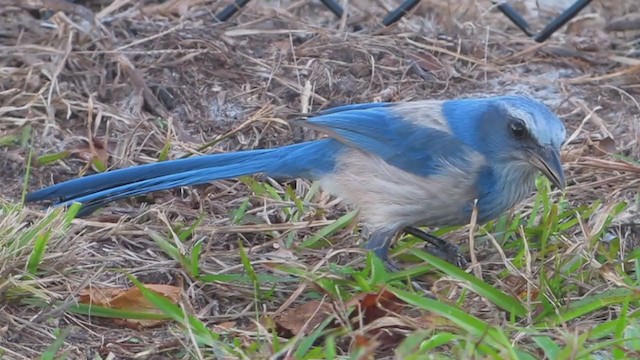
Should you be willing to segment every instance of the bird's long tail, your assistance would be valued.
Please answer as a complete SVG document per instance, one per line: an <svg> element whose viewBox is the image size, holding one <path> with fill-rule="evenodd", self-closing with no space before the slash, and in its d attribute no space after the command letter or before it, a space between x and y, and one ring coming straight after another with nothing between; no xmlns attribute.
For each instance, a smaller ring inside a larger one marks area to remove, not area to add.
<svg viewBox="0 0 640 360"><path fill-rule="evenodd" d="M335 164L335 158L343 146L335 140L325 139L270 149L254 150L199 156L131 167L88 176L60 183L28 194L26 200L30 202L45 200L56 200L55 206L68 205L76 201L83 204L80 215L86 215L112 201L166 189L207 183L213 181L260 173L275 177L288 178L304 177L314 179L321 177L323 173L331 171Z"/></svg>

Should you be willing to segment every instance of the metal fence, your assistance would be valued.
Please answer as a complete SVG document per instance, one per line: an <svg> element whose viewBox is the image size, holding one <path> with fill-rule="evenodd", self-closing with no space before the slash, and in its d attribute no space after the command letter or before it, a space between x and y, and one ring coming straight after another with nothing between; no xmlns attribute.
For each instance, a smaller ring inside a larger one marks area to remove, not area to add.
<svg viewBox="0 0 640 360"><path fill-rule="evenodd" d="M543 42L561 27L573 18L593 0L577 0L574 4L567 9L554 19L541 30L537 33L533 32L530 26L527 22L511 5L506 2L494 2L498 9L521 30L528 36L533 38L537 42ZM396 22L409 13L422 0L405 0L401 5L387 14L382 20L383 26L388 26ZM251 0L236 0L226 7L215 16L221 22L227 21L248 4ZM344 9L334 0L320 0L329 10L339 18L343 17ZM353 31L360 31L363 29L361 25L356 24Z"/></svg>

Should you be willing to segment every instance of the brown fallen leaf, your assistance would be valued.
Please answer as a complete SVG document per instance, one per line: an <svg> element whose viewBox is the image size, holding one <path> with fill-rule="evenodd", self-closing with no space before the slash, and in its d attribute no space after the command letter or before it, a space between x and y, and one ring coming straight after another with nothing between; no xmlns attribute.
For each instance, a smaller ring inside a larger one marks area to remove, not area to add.
<svg viewBox="0 0 640 360"><path fill-rule="evenodd" d="M310 301L299 306L285 310L273 318L273 319L280 335L284 337L290 337L298 335L306 335L313 331L315 328L334 312L332 305L328 302ZM367 325L377 320L386 316L390 313L398 313L404 308L405 304L390 292L383 290L377 293L366 293L355 296L345 305L349 308L356 307L360 311L354 311L351 316L352 326L356 329L360 328L360 325ZM375 335L380 331L376 331L372 333L367 332L367 335Z"/></svg>
<svg viewBox="0 0 640 360"><path fill-rule="evenodd" d="M79 302L85 304L91 304L101 306L110 307L110 300L127 290L120 288L99 288L91 287L91 288L83 290L79 297Z"/></svg>
<svg viewBox="0 0 640 360"><path fill-rule="evenodd" d="M347 304L348 307L358 305L362 312L362 318L364 325L368 324L377 319L386 316L389 312L398 313L401 311L405 304L393 294L385 290L382 290L378 293L372 293L362 294L351 299Z"/></svg>
<svg viewBox="0 0 640 360"><path fill-rule="evenodd" d="M600 151L600 155L610 154L616 152L616 143L614 139L608 136L601 140L594 143L595 148Z"/></svg>
<svg viewBox="0 0 640 360"><path fill-rule="evenodd" d="M561 151L561 159L563 163L574 162L586 157L593 156L601 156L616 153L617 149L615 140L608 136L601 138L587 138L583 140L577 140Z"/></svg>
<svg viewBox="0 0 640 360"><path fill-rule="evenodd" d="M329 316L333 313L332 307L328 302L311 301L297 307L285 310L274 318L275 323L280 329L286 331L278 331L282 333L290 332L293 336L300 334L306 335L313 331L313 330Z"/></svg>
<svg viewBox="0 0 640 360"><path fill-rule="evenodd" d="M380 344L378 340L369 336L368 334L356 334L352 342L352 346L359 350L358 353L359 354L358 359L367 360L371 359L372 360L376 358L374 357L376 350Z"/></svg>
<svg viewBox="0 0 640 360"><path fill-rule="evenodd" d="M70 153L75 154L79 157L91 164L93 169L97 171L102 172L106 170L109 157L109 152L107 147L102 139L95 137L92 138L93 147L89 144L81 146L76 149L69 150Z"/></svg>
<svg viewBox="0 0 640 360"><path fill-rule="evenodd" d="M90 304L115 309L148 314L164 314L156 307L145 298L137 287L133 287L128 289L106 288L90 288L82 292L79 297L78 301L83 304ZM174 286L161 284L144 284L146 288L160 295L165 297L173 303L177 304L180 298L181 292L180 288ZM167 320L135 319L114 319L115 322L125 326L135 328L157 326Z"/></svg>

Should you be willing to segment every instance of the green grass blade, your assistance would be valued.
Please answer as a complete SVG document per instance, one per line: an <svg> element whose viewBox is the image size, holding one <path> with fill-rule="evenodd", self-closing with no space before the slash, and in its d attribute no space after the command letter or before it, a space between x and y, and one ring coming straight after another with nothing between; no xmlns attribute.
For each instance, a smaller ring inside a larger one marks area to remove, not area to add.
<svg viewBox="0 0 640 360"><path fill-rule="evenodd" d="M324 241L330 236L339 230L347 227L355 217L358 211L352 211L342 216L332 223L322 228L309 238L300 244L300 247L307 248L321 247L317 243L321 241Z"/></svg>
<svg viewBox="0 0 640 360"><path fill-rule="evenodd" d="M459 339L459 335L447 332L438 333L433 335L420 346L420 351L430 351L440 346L442 346L455 341Z"/></svg>
<svg viewBox="0 0 640 360"><path fill-rule="evenodd" d="M535 326L542 329L556 326L598 310L604 307L618 304L622 304L626 301L634 302L640 300L640 292L636 290L623 288L616 288L605 292L587 297L568 305L565 309L560 309L560 314L554 314L549 318L539 319Z"/></svg>
<svg viewBox="0 0 640 360"><path fill-rule="evenodd" d="M52 230L47 230L42 233L37 235L34 245L33 249L29 257L27 265L27 270L30 274L35 275L43 257L45 252L46 246L51 236Z"/></svg>
<svg viewBox="0 0 640 360"><path fill-rule="evenodd" d="M190 269L191 276L195 277L196 278L200 278L200 269L199 265L200 261L200 256L202 252L203 241L200 241L192 248L191 253L190 265L191 265Z"/></svg>
<svg viewBox="0 0 640 360"><path fill-rule="evenodd" d="M411 252L414 255L427 262L440 271L466 284L470 290L489 300L497 306L519 317L525 317L527 314L527 309L523 306L519 300L495 288L452 264L449 263L444 260L423 251L412 249Z"/></svg>
<svg viewBox="0 0 640 360"><path fill-rule="evenodd" d="M121 319L142 320L168 320L172 318L168 315L163 313L162 314L156 313L149 313L117 309L100 306L89 304L75 304L67 308L67 311L79 314L90 316Z"/></svg>
<svg viewBox="0 0 640 360"><path fill-rule="evenodd" d="M323 335L324 330L330 323L334 321L334 316L328 316L312 333L305 337L303 339L296 350L294 354L294 359L300 359L304 357L310 350L315 342Z"/></svg>
<svg viewBox="0 0 640 360"><path fill-rule="evenodd" d="M134 284L140 291L142 295L158 309L175 321L182 323L184 323L186 318L184 313L181 308L173 303L167 298L147 288L132 275L126 275Z"/></svg>
<svg viewBox="0 0 640 360"><path fill-rule="evenodd" d="M47 348L40 356L40 360L47 360L62 359L65 357L57 357L56 355L60 350L64 344L65 339L67 338L71 331L71 327L68 327L63 330L59 331L54 342L50 345Z"/></svg>
<svg viewBox="0 0 640 360"><path fill-rule="evenodd" d="M161 235L153 231L149 231L149 235L154 242L160 247L163 252L176 261L182 263L183 257L177 247L173 244L167 240Z"/></svg>
<svg viewBox="0 0 640 360"><path fill-rule="evenodd" d="M68 151L63 151L61 152L43 155L36 158L36 163L38 166L42 166L47 165L66 158L70 156L70 152Z"/></svg>
<svg viewBox="0 0 640 360"><path fill-rule="evenodd" d="M240 274L236 273L225 273L221 274L205 274L200 276L198 280L205 282L236 283L247 284L254 284L254 281L245 273ZM297 282L300 280L293 277L288 277L271 275L267 274L257 274L257 281L260 283L278 283Z"/></svg>
<svg viewBox="0 0 640 360"><path fill-rule="evenodd" d="M54 210L43 219L39 221L27 231L22 233L18 240L11 243L12 248L15 250L23 248L28 245L27 244L35 242L38 235L40 234L55 221L58 217L63 212L63 208L58 208Z"/></svg>
<svg viewBox="0 0 640 360"><path fill-rule="evenodd" d="M547 359L558 359L559 354L561 350L559 345L554 342L549 336L533 336L532 339L537 344L540 349L542 349Z"/></svg>
<svg viewBox="0 0 640 360"><path fill-rule="evenodd" d="M256 297L259 299L262 299L260 283L257 275L245 250L240 240L238 244L239 246L239 253L242 265L252 283L254 287Z"/></svg>
<svg viewBox="0 0 640 360"><path fill-rule="evenodd" d="M191 332L199 343L211 346L216 355L225 357L235 352L229 346L219 341L219 335L209 330L206 325L196 318L185 313L181 307L173 303L165 297L147 288L133 276L129 275L127 276L141 292L144 297L166 315L186 328L186 330Z"/></svg>
<svg viewBox="0 0 640 360"><path fill-rule="evenodd" d="M513 356L513 359L517 357L512 348L505 334L476 317L471 315L460 309L417 294L394 288L388 286L388 290L400 299L408 303L418 307L435 313L443 317L448 319L470 334L478 338L483 338L487 343L496 348L510 352Z"/></svg>

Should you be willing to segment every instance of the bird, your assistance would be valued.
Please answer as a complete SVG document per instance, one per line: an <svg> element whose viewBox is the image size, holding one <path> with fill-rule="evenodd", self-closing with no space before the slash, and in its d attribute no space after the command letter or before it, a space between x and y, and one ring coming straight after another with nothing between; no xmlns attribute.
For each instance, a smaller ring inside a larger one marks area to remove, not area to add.
<svg viewBox="0 0 640 360"><path fill-rule="evenodd" d="M437 227L469 224L474 208L478 225L501 216L532 194L537 176L542 173L556 188L565 189L565 178L559 152L566 135L564 123L544 104L530 97L519 95L500 95L489 97L414 100L402 102L379 102L342 105L292 120L294 124L315 130L324 135L318 139L272 148L212 154L140 165L90 175L62 182L27 194L27 202L53 201L52 206L66 206L77 202L83 204L78 216L85 216L113 201L162 190L208 183L218 180L258 174L276 179L290 179L303 178L318 182L323 189L359 209L359 218L369 235L363 247L387 263L389 259L389 249L396 236L404 231L415 234L420 226ZM449 242L435 237L440 245Z"/></svg>

